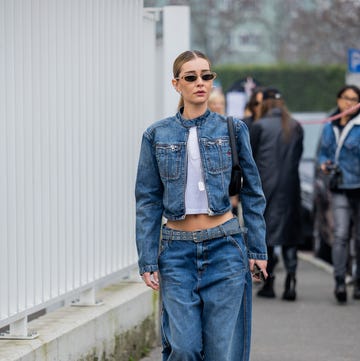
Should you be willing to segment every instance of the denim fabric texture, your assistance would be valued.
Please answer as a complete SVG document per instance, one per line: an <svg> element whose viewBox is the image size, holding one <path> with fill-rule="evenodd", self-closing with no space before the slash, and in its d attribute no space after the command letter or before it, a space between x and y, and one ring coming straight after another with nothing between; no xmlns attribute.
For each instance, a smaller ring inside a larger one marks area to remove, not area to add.
<svg viewBox="0 0 360 361"><path fill-rule="evenodd" d="M334 217L334 242L332 248L332 255L334 270L334 276L345 279L346 274L349 246L349 231L351 218L353 217L353 220L355 229L354 233L356 253L356 279L360 279L360 198L349 198L346 194L338 193L332 193L332 205Z"/></svg>
<svg viewBox="0 0 360 361"><path fill-rule="evenodd" d="M220 226L207 230L207 240L204 232L188 232L174 231L168 228L163 228L159 259L160 281L162 293L162 325L163 361L245 361L249 360L251 329L251 313L252 281L248 262L247 249L236 217Z"/></svg>
<svg viewBox="0 0 360 361"><path fill-rule="evenodd" d="M359 115L349 121L349 127L350 129L345 138L341 143L341 147L337 163L341 169L342 177L342 183L339 187L339 189L351 189L360 188L360 115ZM318 160L320 165L326 161L330 160L335 164L335 156L337 145L336 137L331 123L327 123L324 127L321 140ZM346 126L343 131L345 133Z"/></svg>
<svg viewBox="0 0 360 361"><path fill-rule="evenodd" d="M140 273L158 271L158 256L161 222L163 216L170 220L180 220L185 218L185 192L187 172L187 161L186 146L190 127L197 126L197 131L203 172L208 201L208 215L221 215L231 209L228 189L230 181L232 163L226 117L219 115L208 110L201 116L191 120L185 120L179 112L174 116L159 121L150 126L143 134L138 167L135 192L136 200L136 238L139 257L139 265ZM260 178L252 154L247 126L241 120L234 119L235 132L239 154L240 165L243 171L244 181L240 196L245 224L248 230L246 239L248 256L254 259L266 259L265 226L263 215L265 207L265 198L262 191Z"/></svg>

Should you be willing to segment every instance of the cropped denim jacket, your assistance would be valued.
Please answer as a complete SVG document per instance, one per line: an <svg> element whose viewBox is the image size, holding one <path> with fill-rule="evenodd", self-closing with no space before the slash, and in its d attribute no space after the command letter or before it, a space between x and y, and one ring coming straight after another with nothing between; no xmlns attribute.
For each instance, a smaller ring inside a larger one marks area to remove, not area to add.
<svg viewBox="0 0 360 361"><path fill-rule="evenodd" d="M331 123L325 124L322 134L320 145L318 161L321 164L329 160L333 163L338 165L342 173L342 183L339 187L339 189L353 189L360 188L360 114L351 119L343 129L340 135L339 134L338 128ZM340 147L336 147L338 143Z"/></svg>
<svg viewBox="0 0 360 361"><path fill-rule="evenodd" d="M159 121L150 126L143 134L138 167L135 191L136 201L136 238L139 257L139 265L140 273L157 271L157 262L161 224L163 216L169 220L181 220L185 218L185 192L187 172L187 141L190 127L196 126L197 130L203 173L208 200L208 215L222 215L231 209L228 189L231 175L232 161L226 117L219 115L208 110L201 116L191 120L185 120L179 112L174 116ZM247 126L241 121L234 119L235 130L240 164L242 168L244 177L243 188L240 195L247 235L248 257L255 259L267 259L265 236L265 222L263 216L265 205L265 200L258 171L252 156Z"/></svg>

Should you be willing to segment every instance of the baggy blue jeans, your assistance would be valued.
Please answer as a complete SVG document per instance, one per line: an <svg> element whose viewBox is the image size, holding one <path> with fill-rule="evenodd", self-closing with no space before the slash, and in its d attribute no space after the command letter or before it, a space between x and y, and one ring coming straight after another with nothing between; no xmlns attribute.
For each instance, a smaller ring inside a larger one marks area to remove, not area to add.
<svg viewBox="0 0 360 361"><path fill-rule="evenodd" d="M236 217L219 226L202 231L190 232L182 232L163 227L159 259L160 282L162 295L162 325L163 361L248 361L250 352L252 288L252 280L248 262L247 249Z"/></svg>

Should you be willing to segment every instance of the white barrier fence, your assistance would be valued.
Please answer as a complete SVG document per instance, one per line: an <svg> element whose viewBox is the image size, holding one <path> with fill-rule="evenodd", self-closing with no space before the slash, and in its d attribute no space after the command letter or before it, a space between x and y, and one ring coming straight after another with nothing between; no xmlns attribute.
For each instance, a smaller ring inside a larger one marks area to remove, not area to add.
<svg viewBox="0 0 360 361"><path fill-rule="evenodd" d="M81 291L86 298L85 302L93 302L95 286L111 277L118 276L137 262L134 238L134 182L141 134L147 123L154 119L155 93L151 87L154 82L144 52L155 40L154 21L143 13L142 0L0 0L0 328L10 324L10 334L16 337L30 337L26 327L27 316L56 302L65 301Z"/></svg>

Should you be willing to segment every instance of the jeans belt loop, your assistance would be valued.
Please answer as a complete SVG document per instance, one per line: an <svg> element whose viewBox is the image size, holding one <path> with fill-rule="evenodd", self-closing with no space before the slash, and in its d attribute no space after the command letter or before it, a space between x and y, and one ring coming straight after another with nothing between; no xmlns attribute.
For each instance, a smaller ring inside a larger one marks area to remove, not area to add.
<svg viewBox="0 0 360 361"><path fill-rule="evenodd" d="M222 235L222 236L226 236L227 234L227 233L223 225L220 225L218 226L221 231Z"/></svg>

